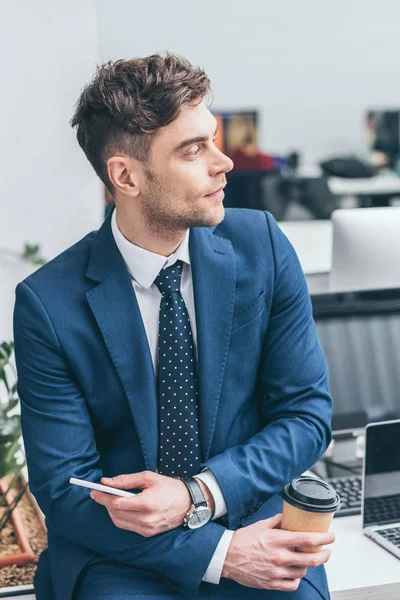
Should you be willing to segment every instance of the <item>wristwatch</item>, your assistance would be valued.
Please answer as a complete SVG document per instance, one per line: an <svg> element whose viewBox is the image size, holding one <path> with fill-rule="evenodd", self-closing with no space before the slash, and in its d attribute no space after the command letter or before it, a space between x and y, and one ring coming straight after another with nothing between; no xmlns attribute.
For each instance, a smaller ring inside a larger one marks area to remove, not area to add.
<svg viewBox="0 0 400 600"><path fill-rule="evenodd" d="M189 510L184 519L183 526L192 529L200 528L210 521L213 513L207 503L200 485L194 477L178 477L187 487L194 506Z"/></svg>

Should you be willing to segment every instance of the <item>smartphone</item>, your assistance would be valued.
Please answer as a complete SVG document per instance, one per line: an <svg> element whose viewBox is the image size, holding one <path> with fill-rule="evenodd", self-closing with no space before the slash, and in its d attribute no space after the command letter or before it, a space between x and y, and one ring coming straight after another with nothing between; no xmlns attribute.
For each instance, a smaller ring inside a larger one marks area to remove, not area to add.
<svg viewBox="0 0 400 600"><path fill-rule="evenodd" d="M71 477L69 481L72 484L111 494L117 496L130 497L135 495L134 493L114 488L104 485L92 482Z"/></svg>

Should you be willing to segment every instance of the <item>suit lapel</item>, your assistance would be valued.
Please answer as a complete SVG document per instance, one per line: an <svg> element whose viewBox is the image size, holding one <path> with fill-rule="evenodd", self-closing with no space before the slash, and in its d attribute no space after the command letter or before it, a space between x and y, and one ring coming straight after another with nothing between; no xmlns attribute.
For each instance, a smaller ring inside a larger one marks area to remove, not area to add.
<svg viewBox="0 0 400 600"><path fill-rule="evenodd" d="M230 336L235 295L236 275L234 253L230 241L215 235L211 229L201 228L192 228L190 238L190 252L194 293L197 334L199 390L200 399L199 416L200 433L203 461L207 460L209 453L215 426Z"/></svg>
<svg viewBox="0 0 400 600"><path fill-rule="evenodd" d="M110 214L97 234L92 246L87 275L91 279L100 283L86 294L88 301L126 394L137 430L147 470L155 470L157 463L158 437L158 418L156 384L150 350L136 297L129 274L112 235Z"/></svg>

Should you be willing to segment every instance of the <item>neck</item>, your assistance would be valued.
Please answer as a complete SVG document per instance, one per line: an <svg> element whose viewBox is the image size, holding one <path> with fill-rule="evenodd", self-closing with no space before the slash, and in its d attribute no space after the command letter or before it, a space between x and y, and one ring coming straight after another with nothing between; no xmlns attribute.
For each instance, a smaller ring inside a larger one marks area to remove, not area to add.
<svg viewBox="0 0 400 600"><path fill-rule="evenodd" d="M153 227L145 222L142 216L137 211L133 211L128 208L116 206L116 219L118 227L123 236L130 242L144 249L157 254L168 257L175 252L182 242L186 234L187 230L166 230L159 227Z"/></svg>

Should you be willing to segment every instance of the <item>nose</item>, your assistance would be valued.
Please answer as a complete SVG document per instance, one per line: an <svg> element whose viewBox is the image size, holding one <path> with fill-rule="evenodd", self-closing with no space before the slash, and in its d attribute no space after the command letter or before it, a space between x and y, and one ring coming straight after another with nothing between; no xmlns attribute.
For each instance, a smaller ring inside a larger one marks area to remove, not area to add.
<svg viewBox="0 0 400 600"><path fill-rule="evenodd" d="M219 173L226 173L232 170L234 165L232 160L217 148L215 147L214 151L213 160L210 167L211 175L215 175Z"/></svg>

